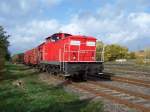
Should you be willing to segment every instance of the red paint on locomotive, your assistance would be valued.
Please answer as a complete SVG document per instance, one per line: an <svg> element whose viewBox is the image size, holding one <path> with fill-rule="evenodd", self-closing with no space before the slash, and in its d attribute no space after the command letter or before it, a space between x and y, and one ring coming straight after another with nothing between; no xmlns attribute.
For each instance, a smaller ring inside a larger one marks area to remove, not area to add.
<svg viewBox="0 0 150 112"><path fill-rule="evenodd" d="M92 37L83 36L77 35L73 35L65 33L55 33L57 34L53 34L53 35L46 38L46 42L43 43L37 47L32 49L25 52L24 61L27 64L31 64L35 65L40 63L41 62L94 62L96 58L96 38Z"/></svg>

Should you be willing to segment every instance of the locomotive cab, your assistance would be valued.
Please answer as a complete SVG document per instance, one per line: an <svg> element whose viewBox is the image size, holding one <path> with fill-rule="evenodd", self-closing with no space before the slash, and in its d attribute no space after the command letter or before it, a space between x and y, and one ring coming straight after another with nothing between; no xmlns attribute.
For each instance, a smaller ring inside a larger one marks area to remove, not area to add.
<svg viewBox="0 0 150 112"><path fill-rule="evenodd" d="M66 76L77 77L81 78L82 79L86 79L88 75L102 75L103 67L103 61L96 61L96 39L93 37L79 36L75 35L77 36L71 36L66 39L67 41L68 42L64 43L64 49L62 53L63 54L61 60L63 67L62 66L64 73L65 71Z"/></svg>

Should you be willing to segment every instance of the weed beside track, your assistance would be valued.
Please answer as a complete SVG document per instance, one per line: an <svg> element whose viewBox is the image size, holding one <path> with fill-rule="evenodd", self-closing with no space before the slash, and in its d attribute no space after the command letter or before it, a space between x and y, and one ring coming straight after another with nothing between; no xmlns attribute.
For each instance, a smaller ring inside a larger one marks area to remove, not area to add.
<svg viewBox="0 0 150 112"><path fill-rule="evenodd" d="M97 112L98 109L100 111L98 112L103 112L103 107L101 102L92 102L91 99L80 100L77 95L65 92L63 88L59 86L55 86L49 85L38 79L38 73L34 71L36 70L30 69L30 68L23 65L17 65L7 64L7 66L6 64L7 70L4 74L3 72L2 78L0 82L0 111L3 112L54 112Z"/></svg>

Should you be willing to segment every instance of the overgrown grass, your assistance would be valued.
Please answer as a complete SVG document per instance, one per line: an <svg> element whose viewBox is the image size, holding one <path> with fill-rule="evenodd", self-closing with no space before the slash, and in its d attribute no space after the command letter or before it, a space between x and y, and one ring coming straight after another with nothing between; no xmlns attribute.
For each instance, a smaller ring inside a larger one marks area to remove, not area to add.
<svg viewBox="0 0 150 112"><path fill-rule="evenodd" d="M149 66L150 68L150 61L148 59L147 61L143 58L138 57L136 60L136 64L143 66Z"/></svg>
<svg viewBox="0 0 150 112"><path fill-rule="evenodd" d="M3 78L0 82L0 112L102 112L103 110L103 106L101 102L93 102L92 103L90 99L84 100L79 100L79 98L75 95L65 92L62 87L56 87L48 85L45 83L40 81L38 77L38 73L33 70L28 68L28 67L21 65L16 65L8 64L6 66L7 70L4 75L3 73ZM21 87L14 84L15 80L20 80L22 81L22 85Z"/></svg>

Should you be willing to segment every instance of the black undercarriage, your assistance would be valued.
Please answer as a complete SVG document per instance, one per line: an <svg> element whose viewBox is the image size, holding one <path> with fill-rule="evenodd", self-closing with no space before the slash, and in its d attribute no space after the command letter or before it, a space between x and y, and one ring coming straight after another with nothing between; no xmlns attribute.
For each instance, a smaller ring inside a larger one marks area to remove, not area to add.
<svg viewBox="0 0 150 112"><path fill-rule="evenodd" d="M54 62L44 62L40 63L37 67L40 71L45 71L51 74L58 75L62 75L66 78L70 78L77 79L86 80L88 75L102 75L103 73L103 62L60 62L62 63Z"/></svg>

